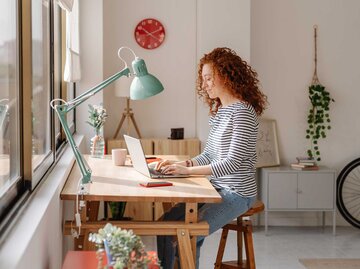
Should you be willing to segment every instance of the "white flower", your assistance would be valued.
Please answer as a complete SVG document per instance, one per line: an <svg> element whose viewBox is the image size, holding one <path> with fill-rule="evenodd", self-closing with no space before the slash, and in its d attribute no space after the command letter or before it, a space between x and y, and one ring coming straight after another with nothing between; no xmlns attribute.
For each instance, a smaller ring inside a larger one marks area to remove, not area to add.
<svg viewBox="0 0 360 269"><path fill-rule="evenodd" d="M98 130L103 126L108 115L107 115L106 111L102 106L96 105L90 105L89 103L89 121L86 122L93 127L97 130Z"/></svg>

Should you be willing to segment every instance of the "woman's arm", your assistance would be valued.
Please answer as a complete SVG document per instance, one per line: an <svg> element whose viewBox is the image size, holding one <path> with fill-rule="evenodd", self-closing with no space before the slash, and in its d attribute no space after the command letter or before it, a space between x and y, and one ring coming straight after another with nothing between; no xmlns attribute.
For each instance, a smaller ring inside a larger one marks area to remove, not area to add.
<svg viewBox="0 0 360 269"><path fill-rule="evenodd" d="M174 163L166 166L165 165L162 171L162 172L166 174L172 174L199 175L211 175L212 173L210 165L196 166L187 167L178 163Z"/></svg>

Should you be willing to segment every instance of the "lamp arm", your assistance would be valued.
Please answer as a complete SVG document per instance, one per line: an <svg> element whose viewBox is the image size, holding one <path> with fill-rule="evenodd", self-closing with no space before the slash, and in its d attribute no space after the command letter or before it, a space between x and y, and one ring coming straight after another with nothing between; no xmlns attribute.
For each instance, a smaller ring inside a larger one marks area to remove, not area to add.
<svg viewBox="0 0 360 269"><path fill-rule="evenodd" d="M92 88L81 94L72 100L71 101L67 101L65 105L63 106L67 106L67 112L68 112L72 110L77 106L79 105L98 92L119 78L123 76L130 76L130 69L126 66L124 69L108 78L102 82Z"/></svg>
<svg viewBox="0 0 360 269"><path fill-rule="evenodd" d="M80 169L82 175L81 184L81 188L83 191L85 187L84 184L91 183L91 174L92 172L89 166L86 162L79 150L70 131L67 121L67 113L104 88L119 78L123 76L130 76L130 70L127 66L124 69L108 78L94 87L88 90L82 94L72 100L67 102L63 100L55 99L50 102L50 106L55 110L62 126L67 139L75 156L76 161ZM64 104L56 105L53 104L57 101L62 101Z"/></svg>

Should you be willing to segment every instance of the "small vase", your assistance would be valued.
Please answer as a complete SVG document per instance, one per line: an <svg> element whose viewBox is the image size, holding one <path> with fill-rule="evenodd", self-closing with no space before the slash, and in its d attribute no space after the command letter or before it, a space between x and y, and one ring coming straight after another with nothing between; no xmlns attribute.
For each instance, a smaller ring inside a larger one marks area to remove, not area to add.
<svg viewBox="0 0 360 269"><path fill-rule="evenodd" d="M112 255L110 251L110 248L107 240L104 240L103 243L104 243L104 247L107 258L107 265L108 267L106 268L113 268L114 263Z"/></svg>
<svg viewBox="0 0 360 269"><path fill-rule="evenodd" d="M91 157L98 158L103 158L103 157L105 153L105 143L104 138L101 134L101 131L97 129L96 131L96 135L95 136L91 138L91 144L90 149Z"/></svg>

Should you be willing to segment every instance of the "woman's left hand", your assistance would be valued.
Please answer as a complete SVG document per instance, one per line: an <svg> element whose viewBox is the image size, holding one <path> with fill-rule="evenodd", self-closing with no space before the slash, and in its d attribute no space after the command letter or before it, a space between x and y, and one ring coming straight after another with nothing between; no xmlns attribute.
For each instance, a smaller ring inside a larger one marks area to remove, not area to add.
<svg viewBox="0 0 360 269"><path fill-rule="evenodd" d="M177 164L173 164L165 166L164 166L161 172L165 174L190 174L189 167L184 166Z"/></svg>

